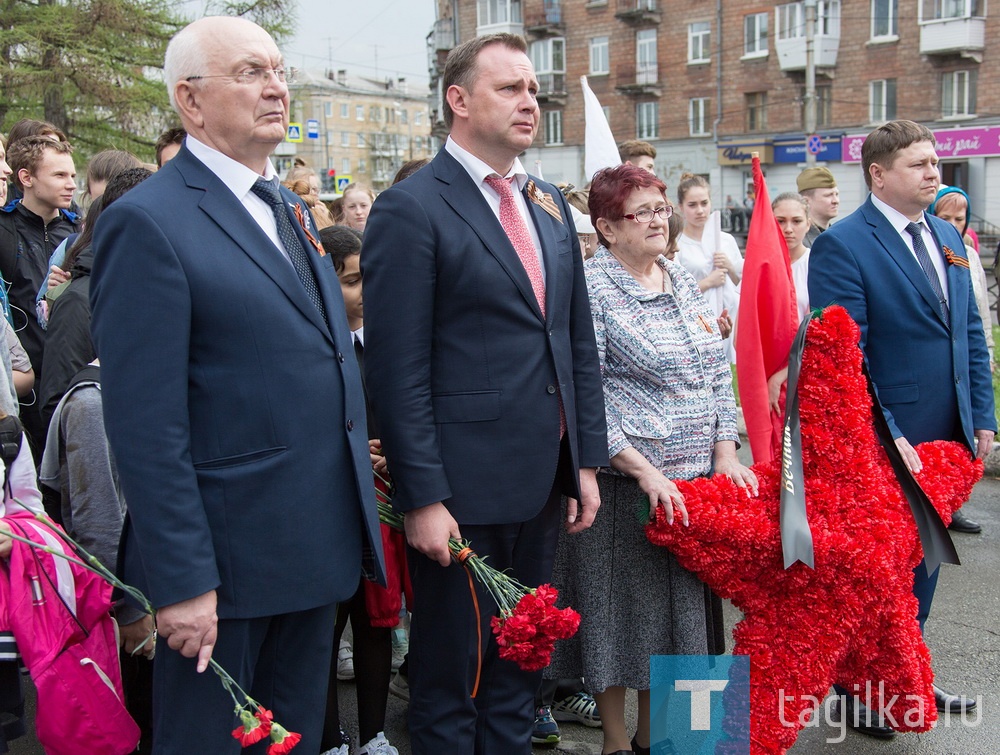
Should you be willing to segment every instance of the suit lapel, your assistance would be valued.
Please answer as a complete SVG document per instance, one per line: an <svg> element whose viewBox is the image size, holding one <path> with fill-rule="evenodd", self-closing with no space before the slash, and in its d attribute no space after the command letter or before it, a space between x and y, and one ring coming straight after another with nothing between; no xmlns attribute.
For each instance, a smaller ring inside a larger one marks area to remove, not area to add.
<svg viewBox="0 0 1000 755"><path fill-rule="evenodd" d="M917 290L940 321L948 328L949 324L943 320L937 298L926 275L915 257L894 227L872 202L870 197L864 206L867 221L872 228L875 241L883 247L909 281Z"/></svg>
<svg viewBox="0 0 1000 755"><path fill-rule="evenodd" d="M554 305L558 293L557 256L556 242L552 224L554 220L547 212L528 198L526 193L522 192L531 217L535 225L541 248L545 274L545 288L546 310L547 317L551 317L554 310Z"/></svg>
<svg viewBox="0 0 1000 755"><path fill-rule="evenodd" d="M952 329L961 328L961 324L968 314L967 309L964 305L968 300L968 288L971 284L971 271L948 262L947 257L945 266L947 283L947 296ZM946 244L934 222L928 217L928 225L942 255ZM953 249L953 253L961 257L965 251L964 242Z"/></svg>
<svg viewBox="0 0 1000 755"><path fill-rule="evenodd" d="M455 211L457 215L469 225L478 236L490 254L494 257L509 276L527 303L539 319L544 321L542 314L526 271L511 242L479 189L465 170L443 149L434 162L444 161L435 174L448 183L441 196Z"/></svg>
<svg viewBox="0 0 1000 755"><path fill-rule="evenodd" d="M308 298L293 268L224 183L188 152L187 158L178 165L188 185L205 191L199 206L274 283L300 312L331 339L330 330ZM312 248L303 237L307 251ZM297 221L292 217L293 227L298 225ZM324 289L324 301L329 299ZM317 278L323 278L317 271Z"/></svg>

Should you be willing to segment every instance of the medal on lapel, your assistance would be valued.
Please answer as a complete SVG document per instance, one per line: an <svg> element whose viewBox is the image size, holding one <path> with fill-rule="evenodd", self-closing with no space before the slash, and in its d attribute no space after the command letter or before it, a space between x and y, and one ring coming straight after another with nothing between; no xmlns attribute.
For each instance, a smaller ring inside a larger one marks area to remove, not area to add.
<svg viewBox="0 0 1000 755"><path fill-rule="evenodd" d="M970 264L968 260L956 254L952 249L945 245L942 247L947 262L951 265L968 269L970 268Z"/></svg>
<svg viewBox="0 0 1000 755"><path fill-rule="evenodd" d="M526 185L527 195L530 201L537 205L557 220L562 223L563 221L560 211L550 194L540 191L533 181L529 179Z"/></svg>
<svg viewBox="0 0 1000 755"><path fill-rule="evenodd" d="M311 224L303 212L300 204L294 203L294 211L296 218L302 229L306 237L321 257L326 255L325 251L310 229Z"/></svg>

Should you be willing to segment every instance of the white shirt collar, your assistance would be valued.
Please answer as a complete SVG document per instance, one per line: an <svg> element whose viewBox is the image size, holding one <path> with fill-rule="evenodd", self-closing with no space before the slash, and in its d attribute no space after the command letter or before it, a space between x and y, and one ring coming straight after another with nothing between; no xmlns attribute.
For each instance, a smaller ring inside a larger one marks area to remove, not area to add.
<svg viewBox="0 0 1000 755"><path fill-rule="evenodd" d="M190 152L203 163L229 188L240 201L248 194L255 181L262 177L254 171L219 151L201 142L190 134L185 138L185 143ZM272 182L277 174L272 162L268 158L263 178Z"/></svg>
<svg viewBox="0 0 1000 755"><path fill-rule="evenodd" d="M878 198L873 194L870 195L873 203L876 207L886 218L897 232L902 235L909 223L914 222L894 208ZM917 222L922 226L922 231L929 228L929 227L922 212L921 217Z"/></svg>
<svg viewBox="0 0 1000 755"><path fill-rule="evenodd" d="M448 153L457 160L473 179L478 187L482 185L486 177L497 173L493 168L467 150L462 147L449 136L446 141L445 148ZM528 179L528 175L520 162L519 158L515 158L511 170L502 178L512 178L516 183L518 191L522 191Z"/></svg>
<svg viewBox="0 0 1000 755"><path fill-rule="evenodd" d="M364 346L364 326L363 326L353 332L353 338L363 346Z"/></svg>

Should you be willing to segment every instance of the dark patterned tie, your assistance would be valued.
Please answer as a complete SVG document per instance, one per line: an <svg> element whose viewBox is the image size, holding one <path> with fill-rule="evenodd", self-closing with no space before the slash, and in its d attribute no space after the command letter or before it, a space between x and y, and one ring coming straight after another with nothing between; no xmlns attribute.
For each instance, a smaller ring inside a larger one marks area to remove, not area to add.
<svg viewBox="0 0 1000 755"><path fill-rule="evenodd" d="M912 236L914 253L938 300L940 312L945 323L949 323L948 309L940 279L930 257L922 236L922 225L910 221L905 230Z"/></svg>
<svg viewBox="0 0 1000 755"><path fill-rule="evenodd" d="M262 178L258 178L250 190L267 203L271 208L276 220L278 235L310 300L320 313L322 318L326 323L326 312L314 272L306 256L306 252L292 226L285 204L276 185Z"/></svg>

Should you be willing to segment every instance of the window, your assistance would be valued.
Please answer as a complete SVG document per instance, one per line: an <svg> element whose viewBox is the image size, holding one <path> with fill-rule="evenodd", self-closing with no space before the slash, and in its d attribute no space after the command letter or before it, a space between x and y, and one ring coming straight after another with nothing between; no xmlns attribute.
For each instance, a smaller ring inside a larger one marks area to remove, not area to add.
<svg viewBox="0 0 1000 755"><path fill-rule="evenodd" d="M358 164L358 173L366 173L366 161L364 158L360 158Z"/></svg>
<svg viewBox="0 0 1000 755"><path fill-rule="evenodd" d="M497 24L522 24L520 0L477 0L477 25L481 27Z"/></svg>
<svg viewBox="0 0 1000 755"><path fill-rule="evenodd" d="M767 92L756 92L745 94L746 110L746 131L762 131L767 129L766 108Z"/></svg>
<svg viewBox="0 0 1000 755"><path fill-rule="evenodd" d="M545 127L544 139L546 145L557 145L562 144L563 140L562 129L562 116L563 114L561 110L551 110L544 113Z"/></svg>
<svg viewBox="0 0 1000 755"><path fill-rule="evenodd" d="M333 102L324 102L324 114L326 118L332 118L333 114Z"/></svg>
<svg viewBox="0 0 1000 755"><path fill-rule="evenodd" d="M381 108L378 106L369 106L369 121L374 122L381 122Z"/></svg>
<svg viewBox="0 0 1000 755"><path fill-rule="evenodd" d="M642 102L637 104L636 109L636 138L641 139L653 139L658 138L658 102Z"/></svg>
<svg viewBox="0 0 1000 755"><path fill-rule="evenodd" d="M355 116L356 120L360 121L364 121L364 107L361 105L355 105Z"/></svg>
<svg viewBox="0 0 1000 755"><path fill-rule="evenodd" d="M815 127L820 128L831 126L832 89L831 85L827 84L816 85L815 94L815 110L816 120ZM802 105L801 112L801 116L803 127L806 125L806 88L801 86L799 99Z"/></svg>
<svg viewBox="0 0 1000 755"><path fill-rule="evenodd" d="M349 103L341 103L340 108L340 116L343 120L349 118Z"/></svg>
<svg viewBox="0 0 1000 755"><path fill-rule="evenodd" d="M708 63L710 59L709 45L710 45L710 22L696 22L688 25L688 64Z"/></svg>
<svg viewBox="0 0 1000 755"><path fill-rule="evenodd" d="M347 131L341 131L341 147L350 147L350 139L351 133Z"/></svg>
<svg viewBox="0 0 1000 755"><path fill-rule="evenodd" d="M636 33L636 84L655 84L658 79L657 50L657 28L641 30Z"/></svg>
<svg viewBox="0 0 1000 755"><path fill-rule="evenodd" d="M898 36L898 0L871 0L871 37L875 39L889 37L894 38Z"/></svg>
<svg viewBox="0 0 1000 755"><path fill-rule="evenodd" d="M776 11L778 21L777 38L781 40L805 37L805 14L804 3L798 2L777 6ZM817 18L815 32L817 36L839 36L840 5L839 0L820 0L817 4Z"/></svg>
<svg viewBox="0 0 1000 755"><path fill-rule="evenodd" d="M757 13L744 16L744 57L751 57L766 56L768 52L767 34L768 30L768 13Z"/></svg>
<svg viewBox="0 0 1000 755"><path fill-rule="evenodd" d="M689 100L689 134L692 136L704 136L709 133L708 126L708 112L709 98L693 98Z"/></svg>
<svg viewBox="0 0 1000 755"><path fill-rule="evenodd" d="M533 42L529 46L528 54L533 66L542 93L559 92L565 91L565 40L561 38L550 38Z"/></svg>
<svg viewBox="0 0 1000 755"><path fill-rule="evenodd" d="M330 131L325 131L325 139L324 143L327 145L332 145L334 142L334 132Z"/></svg>
<svg viewBox="0 0 1000 755"><path fill-rule="evenodd" d="M923 0L922 7L922 18L927 19L938 19L984 17L984 0Z"/></svg>
<svg viewBox="0 0 1000 755"><path fill-rule="evenodd" d="M366 147L366 138L364 133L357 133L357 145L360 149Z"/></svg>
<svg viewBox="0 0 1000 755"><path fill-rule="evenodd" d="M408 125L409 118L407 109L403 108L399 110L399 121L401 125Z"/></svg>
<svg viewBox="0 0 1000 755"><path fill-rule="evenodd" d="M414 149L419 153L423 148L424 140L423 142L423 137L418 136L414 138Z"/></svg>
<svg viewBox="0 0 1000 755"><path fill-rule="evenodd" d="M351 162L350 158L342 158L341 165L341 175L350 175L351 171Z"/></svg>
<svg viewBox="0 0 1000 755"><path fill-rule="evenodd" d="M414 113L414 125L418 126L422 125L423 121L424 111L419 110Z"/></svg>
<svg viewBox="0 0 1000 755"><path fill-rule="evenodd" d="M869 121L874 124L896 119L896 79L885 79L871 81L869 85Z"/></svg>
<svg viewBox="0 0 1000 755"><path fill-rule="evenodd" d="M609 38L606 36L595 37L590 39L590 54L589 75L600 75L610 73L609 54Z"/></svg>
<svg viewBox="0 0 1000 755"><path fill-rule="evenodd" d="M972 115L976 113L976 71L962 70L942 74L942 115L945 118Z"/></svg>

